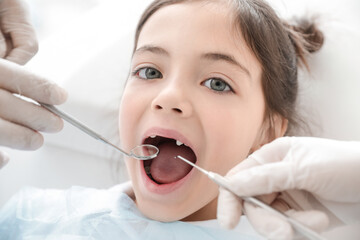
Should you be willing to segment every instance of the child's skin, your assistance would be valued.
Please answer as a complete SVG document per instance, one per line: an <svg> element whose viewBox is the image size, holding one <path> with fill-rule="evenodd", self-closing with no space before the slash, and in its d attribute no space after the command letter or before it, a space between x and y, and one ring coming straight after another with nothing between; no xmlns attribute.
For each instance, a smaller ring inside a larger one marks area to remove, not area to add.
<svg viewBox="0 0 360 240"><path fill-rule="evenodd" d="M120 136L123 148L128 149L140 144L150 135L159 135L180 140L192 148L196 155L198 165L206 169L224 175L250 153L271 140L267 137L268 123L264 121L265 109L265 101L261 83L261 65L246 44L240 33L236 32L232 20L232 13L226 1L196 1L196 2L171 5L158 10L146 23L141 32L131 65L131 72L124 92L120 109ZM196 221L216 218L218 187L203 174L193 169L186 177L175 184L158 185L148 179L143 173L143 162L127 158L127 166L132 182L136 198L136 203L141 212L150 218L162 221L185 220ZM284 121L275 121L275 128L279 128L279 132L281 136L286 128ZM147 72L148 68L154 69L151 73Z"/></svg>

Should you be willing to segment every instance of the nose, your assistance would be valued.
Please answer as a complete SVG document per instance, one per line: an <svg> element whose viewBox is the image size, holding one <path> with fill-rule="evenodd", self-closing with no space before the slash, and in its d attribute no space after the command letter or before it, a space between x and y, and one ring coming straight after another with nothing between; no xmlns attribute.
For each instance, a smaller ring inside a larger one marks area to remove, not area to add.
<svg viewBox="0 0 360 240"><path fill-rule="evenodd" d="M156 112L170 114L175 114L176 116L187 117L191 116L193 111L193 107L188 97L187 91L185 93L184 86L180 86L176 84L169 84L160 90L157 96L153 100L151 106L152 110Z"/></svg>

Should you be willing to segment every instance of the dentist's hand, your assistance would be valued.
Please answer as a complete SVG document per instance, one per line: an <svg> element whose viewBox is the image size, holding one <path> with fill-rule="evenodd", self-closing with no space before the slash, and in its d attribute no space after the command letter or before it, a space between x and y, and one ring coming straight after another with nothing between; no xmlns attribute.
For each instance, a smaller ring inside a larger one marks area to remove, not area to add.
<svg viewBox="0 0 360 240"><path fill-rule="evenodd" d="M62 129L63 125L63 121L57 116L43 108L33 103L21 99L13 95L13 93L19 94L37 101L54 105L64 103L68 95L63 89L47 80L28 71L19 65L0 58L0 146L6 146L12 148L26 150L33 150L39 148L43 142L43 136L38 132L56 132ZM6 154L0 151L0 168L7 163L8 157Z"/></svg>
<svg viewBox="0 0 360 240"><path fill-rule="evenodd" d="M38 49L38 43L36 37L35 32L30 22L28 12L24 3L20 0L0 0L0 58L4 58L16 63L20 64L24 64L32 58L36 53Z"/></svg>
<svg viewBox="0 0 360 240"><path fill-rule="evenodd" d="M360 190L359 186L360 180L360 142L349 142L307 137L284 137L276 140L264 146L230 171L227 177L231 183L232 190L243 196L262 196L273 193L272 206L285 212L291 204L276 197L275 193L283 192L288 190L297 189L306 194L310 193L320 204L319 210L313 205L312 210L302 211L289 210L287 214L317 231L323 231L329 223L328 217L322 212L326 207L326 202L342 207L343 213L348 216L337 216L336 220L343 219L360 220ZM288 223L248 203L243 203L242 199L221 188L218 203L218 219L221 225L228 228L236 226L244 209L250 222L259 233L270 239L291 239L294 232Z"/></svg>
<svg viewBox="0 0 360 240"><path fill-rule="evenodd" d="M30 102L19 99L12 94L15 93L31 98L34 100L50 104L62 104L66 99L67 95L65 91L54 84L49 82L45 79L33 74L17 64L24 64L32 58L36 53L38 49L38 44L35 32L30 22L27 7L23 1L19 0L0 0L0 58L5 58L0 60L0 146L5 146L18 149L31 150L39 148L42 145L43 139L42 135L37 131L50 132L54 132L58 131L62 128L63 124L62 120L53 114L42 108ZM0 151L0 168L8 162L9 158L7 154Z"/></svg>

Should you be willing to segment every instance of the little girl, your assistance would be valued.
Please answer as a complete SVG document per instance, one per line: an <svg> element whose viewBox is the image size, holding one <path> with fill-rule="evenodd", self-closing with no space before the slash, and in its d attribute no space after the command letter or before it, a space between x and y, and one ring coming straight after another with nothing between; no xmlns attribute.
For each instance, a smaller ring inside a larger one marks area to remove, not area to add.
<svg viewBox="0 0 360 240"><path fill-rule="evenodd" d="M73 188L65 192L57 191L25 190L7 204L0 216L0 239L39 238L43 239L79 237L83 239L220 239L259 238L244 221L234 230L220 229L212 219L216 219L218 187L205 176L175 157L180 155L208 170L224 175L250 154L276 138L289 134L297 124L295 105L297 93L297 69L299 64L308 67L305 58L308 53L316 52L323 44L323 37L313 23L304 20L293 26L279 19L271 7L262 0L156 0L146 9L136 29L135 44L131 65L131 71L122 98L119 117L119 129L122 148L129 149L144 143L153 144L161 150L159 156L151 161L141 161L126 159L134 193L131 199L121 192L121 185L106 191L78 188ZM276 201L274 195L269 202Z"/></svg>
<svg viewBox="0 0 360 240"><path fill-rule="evenodd" d="M292 26L280 20L269 6L261 0L217 1L162 1L154 1L143 15L136 30L135 46L131 66L131 72L124 92L120 109L120 138L125 149L144 143L156 145L160 150L160 155L150 162L143 162L127 159L127 165L131 178L136 198L135 202L142 213L151 218L161 221L172 221L176 220L197 221L216 218L216 206L218 187L205 176L174 157L182 155L203 168L224 175L237 164L263 145L289 132L296 121L294 108L297 92L297 67L299 60L306 66L305 56L309 52L314 52L320 48L323 38L312 23L304 22L302 26Z"/></svg>

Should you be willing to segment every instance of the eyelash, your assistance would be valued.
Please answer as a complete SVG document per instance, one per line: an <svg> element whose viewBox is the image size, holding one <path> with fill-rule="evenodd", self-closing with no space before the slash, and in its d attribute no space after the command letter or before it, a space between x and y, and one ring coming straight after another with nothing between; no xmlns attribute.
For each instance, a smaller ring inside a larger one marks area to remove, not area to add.
<svg viewBox="0 0 360 240"><path fill-rule="evenodd" d="M203 81L202 84L204 86L208 88L212 91L216 93L217 94L226 94L235 93L235 92L231 86L226 81L220 78L214 77L213 78L209 78ZM227 91L218 91L211 88L205 85L207 81L209 81L210 80L217 80L225 84L228 89Z"/></svg>
<svg viewBox="0 0 360 240"><path fill-rule="evenodd" d="M143 78L139 76L139 73L141 70L150 69L154 70L160 73L161 77L159 78L162 78L163 77L161 72L155 68L153 67L148 67L144 66L146 67L141 67L137 68L132 72L132 76L136 77L140 79L150 80L152 79ZM158 78L153 78L156 79Z"/></svg>
<svg viewBox="0 0 360 240"><path fill-rule="evenodd" d="M212 91L216 93L217 94L224 94L235 93L235 92L231 86L224 80L220 78L214 77L213 78L209 78L203 81L201 84L202 85L208 88ZM225 86L229 88L229 90L225 91L219 91L212 89L204 84L208 81L211 80L217 80L227 85ZM145 79L147 80L148 78L144 78L139 76L139 73L141 70L150 69L154 70L160 73L161 77L158 78L163 78L162 77L162 73L160 71L153 67L148 67L144 66L146 67L141 67L137 68L132 72L132 76L136 77L140 79ZM149 78L149 80L151 80L151 78ZM153 78L156 79L158 79L157 78Z"/></svg>

